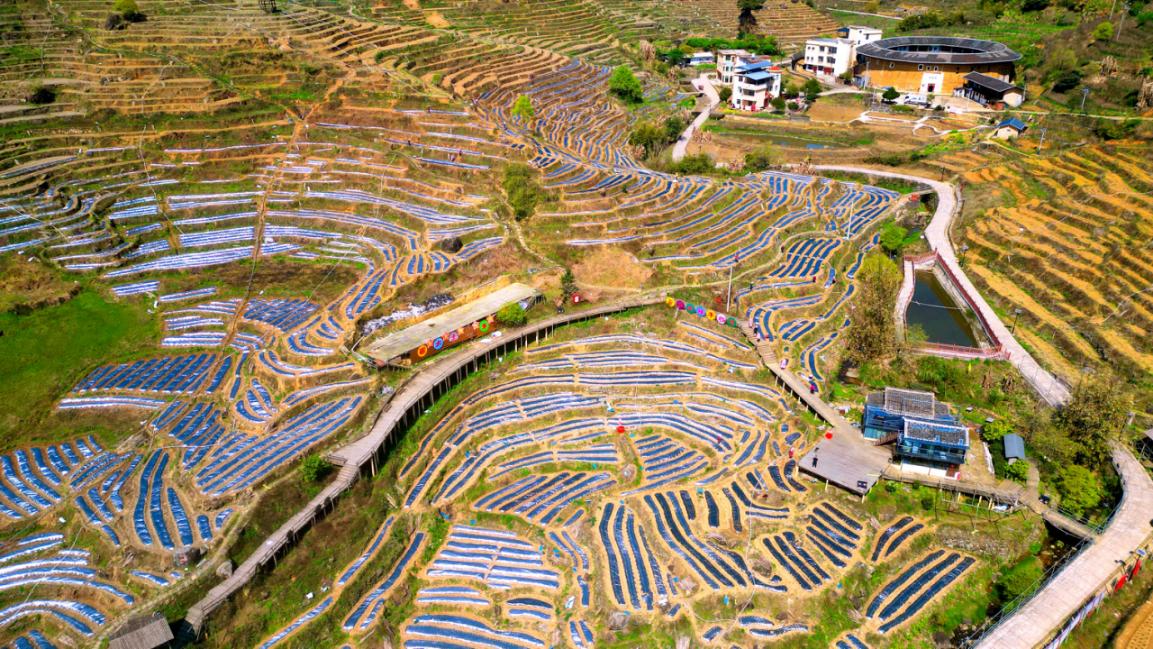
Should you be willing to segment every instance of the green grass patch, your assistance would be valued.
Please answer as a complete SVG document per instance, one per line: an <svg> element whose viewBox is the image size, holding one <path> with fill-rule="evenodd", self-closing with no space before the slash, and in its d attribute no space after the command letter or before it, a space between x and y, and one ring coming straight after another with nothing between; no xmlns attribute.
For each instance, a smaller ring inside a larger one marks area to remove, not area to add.
<svg viewBox="0 0 1153 649"><path fill-rule="evenodd" d="M93 290L85 290L67 302L35 311L27 315L0 314L0 403L7 404L0 416L0 431L11 448L30 442L47 442L70 438L76 433L70 429L57 434L40 426L42 418L53 412L53 402L96 366L110 362L128 360L154 352L160 332L159 324L147 312L145 305L139 301L109 302Z"/></svg>

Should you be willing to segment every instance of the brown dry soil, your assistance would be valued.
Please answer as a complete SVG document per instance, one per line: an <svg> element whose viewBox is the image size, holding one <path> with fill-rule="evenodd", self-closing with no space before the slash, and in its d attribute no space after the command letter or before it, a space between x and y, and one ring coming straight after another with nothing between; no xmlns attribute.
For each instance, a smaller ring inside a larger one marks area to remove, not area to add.
<svg viewBox="0 0 1153 649"><path fill-rule="evenodd" d="M614 289L640 289L653 274L652 270L638 261L634 255L617 247L606 246L596 248L584 257L582 261L573 267L573 273L579 285Z"/></svg>

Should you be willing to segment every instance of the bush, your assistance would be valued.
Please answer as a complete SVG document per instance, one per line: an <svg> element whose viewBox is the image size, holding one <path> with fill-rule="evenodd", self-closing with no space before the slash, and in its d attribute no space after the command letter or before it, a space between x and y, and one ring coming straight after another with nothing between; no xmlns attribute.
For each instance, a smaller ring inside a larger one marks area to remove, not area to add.
<svg viewBox="0 0 1153 649"><path fill-rule="evenodd" d="M723 86L718 93L719 97L722 102L727 102L731 99L732 93L732 89L728 86Z"/></svg>
<svg viewBox="0 0 1153 649"><path fill-rule="evenodd" d="M629 136L629 143L634 146L643 147L646 157L650 156L661 149L668 141L665 128L652 122L647 121L639 122Z"/></svg>
<svg viewBox="0 0 1153 649"><path fill-rule="evenodd" d="M1077 69L1061 71L1056 77L1052 86L1052 90L1057 93L1065 93L1075 88L1081 83L1082 77L1082 73Z"/></svg>
<svg viewBox="0 0 1153 649"><path fill-rule="evenodd" d="M690 175L699 175L709 173L716 170L715 161L707 154L698 154L694 155L687 155L679 162L672 165L671 169L674 173Z"/></svg>
<svg viewBox="0 0 1153 649"><path fill-rule="evenodd" d="M905 244L905 240L908 235L908 230L898 224L894 221L888 221L882 227L880 234L880 243L883 249L892 256L899 255L903 249Z"/></svg>
<svg viewBox="0 0 1153 649"><path fill-rule="evenodd" d="M1095 41L1107 41L1112 39L1114 35L1114 27L1112 23L1108 21L1103 21L1094 28L1092 35Z"/></svg>
<svg viewBox="0 0 1153 649"><path fill-rule="evenodd" d="M638 104L643 103L643 88L629 67L622 64L613 70L608 83L610 92L628 104Z"/></svg>
<svg viewBox="0 0 1153 649"><path fill-rule="evenodd" d="M911 16L903 19L897 25L897 32L904 32L945 27L961 24L967 21L963 12L943 13L935 11L930 11L925 13Z"/></svg>
<svg viewBox="0 0 1153 649"><path fill-rule="evenodd" d="M496 320L504 326L517 327L525 325L528 320L527 314L524 308L518 303L514 302L504 306L496 313Z"/></svg>
<svg viewBox="0 0 1153 649"><path fill-rule="evenodd" d="M745 155L744 162L744 171L747 173L753 173L768 170L776 163L776 155L770 146L765 145L752 152Z"/></svg>
<svg viewBox="0 0 1153 649"><path fill-rule="evenodd" d="M54 89L44 86L39 86L28 99L29 103L40 105L52 104L57 98L57 94Z"/></svg>
<svg viewBox="0 0 1153 649"><path fill-rule="evenodd" d="M1005 466L1005 474L1008 479L1022 483L1026 482L1028 477L1028 463L1022 460L1018 460Z"/></svg>
<svg viewBox="0 0 1153 649"><path fill-rule="evenodd" d="M315 454L310 454L303 458L300 465L300 476L302 481L308 484L321 482L320 481L329 474L333 466L319 455Z"/></svg>
<svg viewBox="0 0 1153 649"><path fill-rule="evenodd" d="M987 441L995 441L1003 439L1006 435L1013 432L1012 426L1005 420L999 419L982 425L981 437Z"/></svg>
<svg viewBox="0 0 1153 649"><path fill-rule="evenodd" d="M115 0L114 9L126 22L142 22L145 16L140 12L135 0Z"/></svg>
<svg viewBox="0 0 1153 649"><path fill-rule="evenodd" d="M902 94L893 87L888 87L890 88L886 88L882 94L882 99L887 102L891 102L895 101Z"/></svg>
<svg viewBox="0 0 1153 649"><path fill-rule="evenodd" d="M796 111L800 109L800 104L794 101L788 101L787 106L788 110L792 111Z"/></svg>
<svg viewBox="0 0 1153 649"><path fill-rule="evenodd" d="M782 97L776 97L770 102L775 112L783 112L787 109L787 104L786 100Z"/></svg>
<svg viewBox="0 0 1153 649"><path fill-rule="evenodd" d="M1061 508L1076 516L1082 516L1100 504L1103 496L1103 486L1098 476L1088 469L1078 465L1069 465L1060 470L1057 475L1056 486L1058 492L1061 496Z"/></svg>
<svg viewBox="0 0 1153 649"><path fill-rule="evenodd" d="M531 168L523 164L513 164L506 167L502 185L508 202L513 211L514 217L518 220L524 220L530 218L535 212L536 206L540 200L543 192L536 180L535 174Z"/></svg>
<svg viewBox="0 0 1153 649"><path fill-rule="evenodd" d="M1007 603L1025 595L1031 594L1038 586L1044 574L1044 568L1040 560L1034 556L1028 556L1015 564L1003 569L995 584L995 588L1002 602Z"/></svg>

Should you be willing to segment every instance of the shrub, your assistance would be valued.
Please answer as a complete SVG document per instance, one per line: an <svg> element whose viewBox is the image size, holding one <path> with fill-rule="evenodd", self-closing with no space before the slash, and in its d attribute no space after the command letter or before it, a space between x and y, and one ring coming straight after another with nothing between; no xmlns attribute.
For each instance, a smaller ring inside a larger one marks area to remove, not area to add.
<svg viewBox="0 0 1153 649"><path fill-rule="evenodd" d="M981 437L987 441L994 441L1003 439L1008 434L1013 432L1012 426L1004 419L999 419L982 425Z"/></svg>
<svg viewBox="0 0 1153 649"><path fill-rule="evenodd" d="M900 98L900 93L894 87L888 87L882 94L882 99L887 102L891 102L895 101L899 96Z"/></svg>
<svg viewBox="0 0 1153 649"><path fill-rule="evenodd" d="M880 244L891 256L900 254L903 249L905 244L905 240L908 235L908 230L898 224L894 221L888 221L882 227L880 234Z"/></svg>
<svg viewBox="0 0 1153 649"><path fill-rule="evenodd" d="M319 482L332 471L333 466L319 455L315 454L310 454L303 458L300 465L300 476L302 481L309 484Z"/></svg>
<svg viewBox="0 0 1153 649"><path fill-rule="evenodd" d="M44 86L39 86L28 99L29 103L40 105L52 104L57 98L57 94L54 89Z"/></svg>
<svg viewBox="0 0 1153 649"><path fill-rule="evenodd" d="M744 162L744 171L748 173L753 173L767 170L773 166L776 162L776 155L770 146L765 145L745 155Z"/></svg>
<svg viewBox="0 0 1153 649"><path fill-rule="evenodd" d="M1094 28L1092 35L1095 41L1107 41L1112 39L1114 35L1114 27L1112 23L1108 21L1103 21Z"/></svg>
<svg viewBox="0 0 1153 649"><path fill-rule="evenodd" d="M723 86L718 93L719 97L722 102L727 102L731 99L732 93L732 89L728 86Z"/></svg>
<svg viewBox="0 0 1153 649"><path fill-rule="evenodd" d="M787 104L786 100L782 97L776 97L770 102L775 112L783 112L787 109Z"/></svg>
<svg viewBox="0 0 1153 649"><path fill-rule="evenodd" d="M515 101L512 108L511 113L514 117L518 118L524 123L528 123L532 121L535 115L535 111L530 97L526 95L519 95Z"/></svg>
<svg viewBox="0 0 1153 649"><path fill-rule="evenodd" d="M697 175L704 174L715 171L716 166L712 157L707 154L697 154L695 155L687 155L679 162L672 165L671 169L674 173L692 175Z"/></svg>
<svg viewBox="0 0 1153 649"><path fill-rule="evenodd" d="M1022 483L1026 482L1028 475L1028 463L1022 460L1018 460L1005 466L1005 475L1011 480Z"/></svg>
<svg viewBox="0 0 1153 649"><path fill-rule="evenodd" d="M1065 93L1077 87L1080 83L1082 78L1082 74L1078 69L1061 71L1056 77L1052 86L1052 90L1057 93Z"/></svg>
<svg viewBox="0 0 1153 649"><path fill-rule="evenodd" d="M1002 602L1008 603L1022 596L1030 594L1035 590L1044 574L1044 569L1040 560L1034 556L1027 556L1017 563L1002 570L995 584L995 588Z"/></svg>
<svg viewBox="0 0 1153 649"><path fill-rule="evenodd" d="M135 0L115 0L114 9L126 22L142 22L145 17L139 10Z"/></svg>
<svg viewBox="0 0 1153 649"><path fill-rule="evenodd" d="M536 180L535 174L531 168L523 164L513 164L506 167L502 185L508 202L513 211L514 217L518 220L525 220L532 216L543 192Z"/></svg>
<svg viewBox="0 0 1153 649"><path fill-rule="evenodd" d="M643 148L647 158L657 152L679 135L679 131L670 138L669 130L677 125L667 121L663 126L647 121L639 122L630 134L629 143Z"/></svg>
<svg viewBox="0 0 1153 649"><path fill-rule="evenodd" d="M810 101L816 98L823 90L822 85L815 79L808 79L803 86L802 90L805 95Z"/></svg>
<svg viewBox="0 0 1153 649"><path fill-rule="evenodd" d="M643 88L629 67L622 64L613 70L608 83L610 92L628 104L639 104L643 102Z"/></svg>
<svg viewBox="0 0 1153 649"><path fill-rule="evenodd" d="M1103 486L1098 476L1088 469L1078 465L1070 465L1061 469L1057 474L1056 487L1058 492L1061 496L1061 507L1076 516L1081 516L1098 505L1103 497Z"/></svg>
<svg viewBox="0 0 1153 649"><path fill-rule="evenodd" d="M800 109L800 105L795 101L788 101L787 106L788 110L792 111L796 111Z"/></svg>
<svg viewBox="0 0 1153 649"><path fill-rule="evenodd" d="M496 320L503 325L513 327L517 327L525 325L528 320L527 314L524 308L518 303L513 303L506 305L497 311Z"/></svg>

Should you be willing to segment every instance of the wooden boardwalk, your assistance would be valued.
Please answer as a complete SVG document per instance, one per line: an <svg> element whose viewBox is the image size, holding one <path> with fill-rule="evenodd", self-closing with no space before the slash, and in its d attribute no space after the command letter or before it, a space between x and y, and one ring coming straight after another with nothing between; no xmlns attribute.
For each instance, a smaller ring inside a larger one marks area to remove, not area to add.
<svg viewBox="0 0 1153 649"><path fill-rule="evenodd" d="M788 368L782 368L768 341L756 342L752 331L745 322L741 328L749 341L753 343L762 360L775 376L779 387L784 387L812 412L829 425L832 439L823 439L811 450L800 458L798 467L805 472L827 481L859 495L867 493L881 476L890 460L890 454L887 449L876 446L862 436L859 430L819 396L810 392L808 384Z"/></svg>
<svg viewBox="0 0 1153 649"><path fill-rule="evenodd" d="M491 335L434 361L414 374L384 405L368 434L328 454L327 458L341 468L330 484L265 540L259 548L234 570L233 574L215 586L198 602L188 609L185 620L199 633L207 617L231 596L250 582L262 569L275 562L288 549L320 518L328 513L342 494L365 472L375 473L390 448L396 434L402 432L451 387L489 360L544 338L560 326L634 308L664 302L664 295L636 296L579 311L557 315L515 330L506 330L499 337Z"/></svg>

